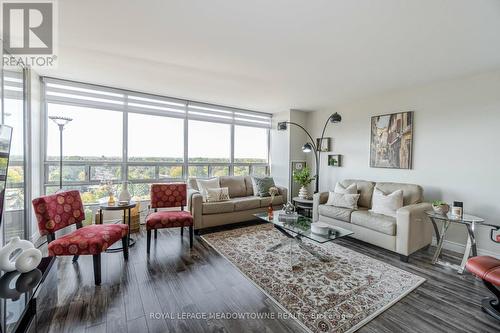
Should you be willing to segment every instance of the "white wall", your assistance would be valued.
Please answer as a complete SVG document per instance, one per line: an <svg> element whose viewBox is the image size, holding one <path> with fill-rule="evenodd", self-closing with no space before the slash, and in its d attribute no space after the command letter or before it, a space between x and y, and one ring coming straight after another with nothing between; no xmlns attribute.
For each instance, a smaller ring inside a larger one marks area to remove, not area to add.
<svg viewBox="0 0 500 333"><path fill-rule="evenodd" d="M321 164L320 190L332 189L337 180L348 178L356 178L377 181L389 181L415 183L423 186L425 199L429 201L439 199L451 202L455 200L464 202L465 212L485 218L488 222L500 224L500 72L498 71L444 82L440 82L369 98L333 109L314 112L308 117L307 125L312 135L319 136L324 122L330 114L336 111L343 115L341 124L329 124L326 135L334 138L333 151L343 155L343 166L339 168L328 167L326 159L328 154L323 154ZM408 110L414 110L414 149L412 170L381 169L369 167L370 121L371 116ZM494 243L489 240L489 229L480 227L477 231L478 247L485 253L500 255L500 245ZM453 248L454 243L466 244L466 231L464 226L453 225L447 234L448 246Z"/></svg>
<svg viewBox="0 0 500 333"><path fill-rule="evenodd" d="M289 166L290 156L290 135L289 131L277 131L277 123L284 121L290 121L290 111L278 113L273 115L272 124L272 128L270 132L270 140L271 144L270 153L270 173L273 177L276 184L282 186L288 187L290 172Z"/></svg>

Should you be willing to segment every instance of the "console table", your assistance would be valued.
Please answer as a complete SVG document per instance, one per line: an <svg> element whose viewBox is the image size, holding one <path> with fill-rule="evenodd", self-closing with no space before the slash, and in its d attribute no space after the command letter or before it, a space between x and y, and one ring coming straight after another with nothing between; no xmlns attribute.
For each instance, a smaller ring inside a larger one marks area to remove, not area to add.
<svg viewBox="0 0 500 333"><path fill-rule="evenodd" d="M58 299L52 296L57 287L57 269L51 269L55 261L55 257L44 257L38 267L30 272L22 274L16 271L2 274L0 278L0 333L9 333L34 332L39 331L38 322L40 318L47 317L47 312L54 306L53 301Z"/></svg>

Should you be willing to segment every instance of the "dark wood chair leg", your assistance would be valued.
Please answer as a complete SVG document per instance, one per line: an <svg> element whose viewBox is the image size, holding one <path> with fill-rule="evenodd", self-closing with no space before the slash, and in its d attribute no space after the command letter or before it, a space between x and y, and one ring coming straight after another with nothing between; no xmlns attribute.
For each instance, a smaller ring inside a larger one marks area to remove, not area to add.
<svg viewBox="0 0 500 333"><path fill-rule="evenodd" d="M151 253L150 252L151 238L151 230L147 230L147 254ZM156 230L155 231L156 233Z"/></svg>
<svg viewBox="0 0 500 333"><path fill-rule="evenodd" d="M75 255L72 260L73 263L77 262L79 257L79 255Z"/></svg>
<svg viewBox="0 0 500 333"><path fill-rule="evenodd" d="M401 255L400 253L400 261L407 263L408 263L409 259L409 256Z"/></svg>
<svg viewBox="0 0 500 333"><path fill-rule="evenodd" d="M100 285L101 283L101 255L99 254L95 255L93 255L94 276L95 281L95 285Z"/></svg>
<svg viewBox="0 0 500 333"><path fill-rule="evenodd" d="M129 251L128 236L124 236L126 237L122 237L122 242L123 252L124 260L128 260Z"/></svg>
<svg viewBox="0 0 500 333"><path fill-rule="evenodd" d="M193 226L190 226L189 229L189 234L190 244L190 248L194 247L193 246Z"/></svg>
<svg viewBox="0 0 500 333"><path fill-rule="evenodd" d="M181 237L183 237L184 229L184 227L181 227L181 233L180 231Z"/></svg>
<svg viewBox="0 0 500 333"><path fill-rule="evenodd" d="M154 238L157 239L158 230L156 229L154 229Z"/></svg>

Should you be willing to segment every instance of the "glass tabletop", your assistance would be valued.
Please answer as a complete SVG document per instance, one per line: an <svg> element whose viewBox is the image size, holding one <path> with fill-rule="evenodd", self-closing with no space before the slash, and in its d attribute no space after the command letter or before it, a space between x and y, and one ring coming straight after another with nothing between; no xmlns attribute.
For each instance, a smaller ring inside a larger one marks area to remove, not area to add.
<svg viewBox="0 0 500 333"><path fill-rule="evenodd" d="M273 211L273 219L269 219L267 213L262 213L252 214L256 217L260 219L273 224L277 227L320 243L324 243L330 241L353 234L352 231L336 226L332 226L328 235L316 234L311 231L311 227L312 219L298 214L296 221L280 219L280 212L283 216L284 211Z"/></svg>
<svg viewBox="0 0 500 333"><path fill-rule="evenodd" d="M426 211L425 213L430 217L435 219L460 223L482 223L486 221L484 219L473 215L467 214L463 214L463 216L461 217L457 217L449 213L445 215L437 213L433 211Z"/></svg>

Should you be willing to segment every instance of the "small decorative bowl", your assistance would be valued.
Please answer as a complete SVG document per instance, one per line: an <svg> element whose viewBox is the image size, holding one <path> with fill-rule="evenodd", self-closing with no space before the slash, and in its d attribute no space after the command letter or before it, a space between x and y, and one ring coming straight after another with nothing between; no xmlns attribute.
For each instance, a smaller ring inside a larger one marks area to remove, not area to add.
<svg viewBox="0 0 500 333"><path fill-rule="evenodd" d="M432 207L435 213L443 215L445 215L449 212L450 208L451 207L447 204L444 204L440 205L432 205Z"/></svg>

